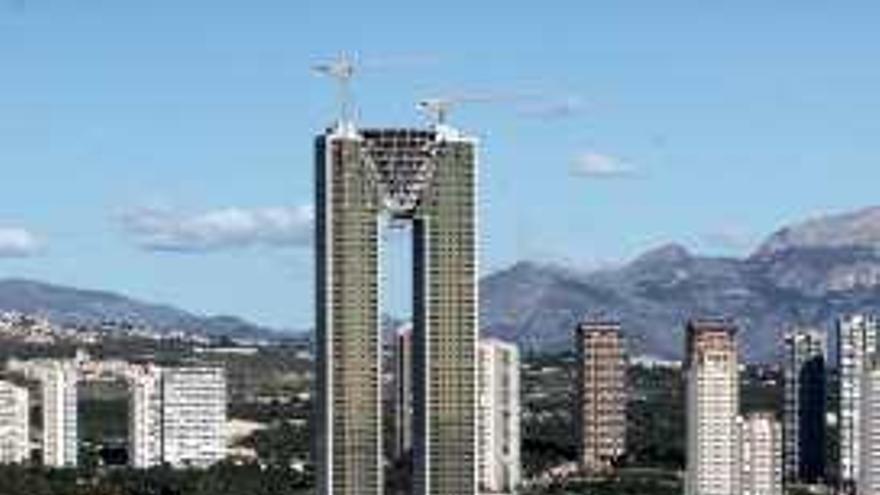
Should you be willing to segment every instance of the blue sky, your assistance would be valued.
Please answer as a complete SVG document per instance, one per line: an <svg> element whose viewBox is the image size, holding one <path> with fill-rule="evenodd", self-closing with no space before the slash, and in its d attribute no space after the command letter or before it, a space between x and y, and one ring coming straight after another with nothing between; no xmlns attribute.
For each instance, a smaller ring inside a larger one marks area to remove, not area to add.
<svg viewBox="0 0 880 495"><path fill-rule="evenodd" d="M205 313L232 313L275 326L304 328L311 324L312 271L308 235L311 195L311 137L333 119L335 104L332 86L309 72L309 67L342 51L356 54L365 66L354 87L362 123L373 125L418 125L415 101L433 95L490 95L489 101L461 105L452 122L481 137L482 268L487 272L527 258L587 267L627 259L652 246L675 240L704 253L731 255L747 253L766 234L788 221L877 203L880 91L880 32L875 28L880 6L866 2L697 2L563 1L325 2L266 0L6 0L0 4L0 274L120 292ZM392 232L391 278L404 287L404 237ZM390 294L390 306L399 308L405 289Z"/></svg>

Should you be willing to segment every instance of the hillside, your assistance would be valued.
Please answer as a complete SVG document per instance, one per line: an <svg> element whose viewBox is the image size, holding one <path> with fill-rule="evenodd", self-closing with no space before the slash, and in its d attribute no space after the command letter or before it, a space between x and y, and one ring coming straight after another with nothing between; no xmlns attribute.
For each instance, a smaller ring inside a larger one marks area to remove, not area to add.
<svg viewBox="0 0 880 495"><path fill-rule="evenodd" d="M781 229L769 237L752 255L740 259L699 256L676 244L659 247L616 269L581 273L559 266L523 262L484 278L481 284L481 325L487 333L519 342L525 349L571 349L571 332L578 320L589 314L600 314L621 320L635 352L674 358L681 356L684 320L691 316L733 316L741 327L740 342L744 356L752 361L777 359L782 332L796 324L832 329L835 317L853 311L880 311L880 207L855 212L819 218Z"/></svg>
<svg viewBox="0 0 880 495"><path fill-rule="evenodd" d="M0 311L15 311L44 316L57 324L72 325L91 325L109 321L148 326L160 332L168 332L178 330L212 336L246 337L259 338L275 336L274 331L232 316L199 316L171 306L147 303L109 292L81 289L22 279L0 279Z"/></svg>

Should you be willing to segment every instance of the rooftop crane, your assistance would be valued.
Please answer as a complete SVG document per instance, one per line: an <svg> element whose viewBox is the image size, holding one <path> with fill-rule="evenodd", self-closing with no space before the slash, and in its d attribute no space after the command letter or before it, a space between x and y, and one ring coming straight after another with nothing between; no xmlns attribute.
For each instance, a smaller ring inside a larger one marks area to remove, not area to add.
<svg viewBox="0 0 880 495"><path fill-rule="evenodd" d="M454 107L464 103L486 103L499 102L512 99L518 99L518 95L510 95L498 93L473 93L453 96L442 96L426 98L421 100L417 103L417 108L421 111L426 114L435 126L442 126L446 125L449 114Z"/></svg>
<svg viewBox="0 0 880 495"><path fill-rule="evenodd" d="M428 98L418 101L417 108L428 115L434 125L440 126L446 124L447 117L453 106L462 100L448 97L437 97L435 98Z"/></svg>
<svg viewBox="0 0 880 495"><path fill-rule="evenodd" d="M342 124L347 124L353 121L352 109L351 84L355 71L355 62L345 54L341 54L337 59L325 63L317 64L312 67L316 73L335 79L338 84L338 102L340 114L339 121Z"/></svg>

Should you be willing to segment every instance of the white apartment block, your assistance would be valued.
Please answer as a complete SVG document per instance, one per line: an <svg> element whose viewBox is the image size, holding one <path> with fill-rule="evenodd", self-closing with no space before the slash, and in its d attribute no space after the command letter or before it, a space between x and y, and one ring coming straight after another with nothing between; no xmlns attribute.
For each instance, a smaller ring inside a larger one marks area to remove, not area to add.
<svg viewBox="0 0 880 495"><path fill-rule="evenodd" d="M129 386L129 463L133 468L143 469L162 464L162 404L161 369L155 366L132 366L126 373Z"/></svg>
<svg viewBox="0 0 880 495"><path fill-rule="evenodd" d="M862 429L860 423L861 415L863 374L869 359L877 351L878 337L878 321L874 316L860 315L852 315L840 319L837 324L838 338L839 402L838 408L840 463L840 477L844 487L852 487L860 478L860 463L861 441L859 433Z"/></svg>
<svg viewBox="0 0 880 495"><path fill-rule="evenodd" d="M29 427L30 417L28 389L7 381L0 381L0 464L22 463L30 459Z"/></svg>
<svg viewBox="0 0 880 495"><path fill-rule="evenodd" d="M771 413L753 413L739 418L738 424L740 483L740 495L783 495L783 485L782 430L780 423Z"/></svg>
<svg viewBox="0 0 880 495"><path fill-rule="evenodd" d="M737 329L730 323L723 320L699 320L689 322L687 328L686 376L687 448L687 468L685 480L686 495L739 495L740 470L738 465L737 422L739 403L738 362L735 335Z"/></svg>
<svg viewBox="0 0 880 495"><path fill-rule="evenodd" d="M161 368L154 365L139 365L116 361L92 361L82 355L75 360L36 359L27 361L10 360L6 368L39 382L43 413L42 450L44 466L54 468L77 466L78 439L77 406L79 382L117 376L124 378L129 386L129 448L130 466L137 468L147 468L165 463L175 467L208 467L226 456L226 380L223 368L205 367ZM0 463L5 458L3 452L3 389L0 387Z"/></svg>
<svg viewBox="0 0 880 495"><path fill-rule="evenodd" d="M39 359L24 361L13 359L7 363L7 369L11 371L21 373L25 378L39 382L39 395L42 408L42 461L44 466L53 468L76 467L78 460L78 420L77 413L78 391L78 374L76 362L71 360Z"/></svg>
<svg viewBox="0 0 880 495"><path fill-rule="evenodd" d="M207 467L223 459L226 454L226 438L225 431L227 414L226 407L227 395L225 374L223 368L207 367L186 367L182 368L165 368L162 373L162 460L174 467Z"/></svg>
<svg viewBox="0 0 880 495"><path fill-rule="evenodd" d="M861 417L859 436L860 442L860 469L857 484L859 494L875 494L880 493L880 358L873 355L867 364L862 377L860 417Z"/></svg>
<svg viewBox="0 0 880 495"><path fill-rule="evenodd" d="M39 371L42 392L43 418L43 464L48 467L59 468L76 466L78 461L78 416L77 412L78 392L78 378L76 369L70 362L62 361L45 362Z"/></svg>
<svg viewBox="0 0 880 495"><path fill-rule="evenodd" d="M478 412L478 433L479 443L478 468L480 491L484 493L514 493L521 480L521 470L520 447L521 440L520 423L520 361L517 347L512 344L492 339L485 339L479 342L478 357L478 385L479 389Z"/></svg>

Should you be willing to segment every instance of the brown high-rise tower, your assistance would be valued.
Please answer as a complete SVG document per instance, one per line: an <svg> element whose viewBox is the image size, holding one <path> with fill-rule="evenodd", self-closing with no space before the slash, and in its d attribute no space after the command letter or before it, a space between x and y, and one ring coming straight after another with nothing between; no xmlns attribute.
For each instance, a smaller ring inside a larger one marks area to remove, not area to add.
<svg viewBox="0 0 880 495"><path fill-rule="evenodd" d="M626 428L626 350L619 323L610 321L592 320L579 324L576 330L577 366L578 370L576 416L580 466L587 472L602 472L612 469L625 452Z"/></svg>

